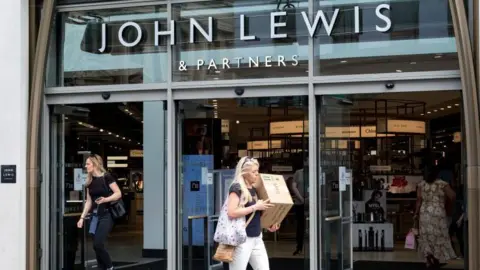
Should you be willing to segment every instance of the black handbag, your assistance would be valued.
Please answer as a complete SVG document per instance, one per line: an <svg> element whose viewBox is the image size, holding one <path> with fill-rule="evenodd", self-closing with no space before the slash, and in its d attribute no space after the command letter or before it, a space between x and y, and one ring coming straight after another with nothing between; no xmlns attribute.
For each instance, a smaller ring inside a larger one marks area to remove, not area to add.
<svg viewBox="0 0 480 270"><path fill-rule="evenodd" d="M119 199L119 200L111 202L110 203L108 208L111 214L114 219L118 219L122 217L126 214L126 211L125 206L122 199ZM105 175L103 178L103 184L106 190L109 192L110 196L114 193L106 183L105 179Z"/></svg>

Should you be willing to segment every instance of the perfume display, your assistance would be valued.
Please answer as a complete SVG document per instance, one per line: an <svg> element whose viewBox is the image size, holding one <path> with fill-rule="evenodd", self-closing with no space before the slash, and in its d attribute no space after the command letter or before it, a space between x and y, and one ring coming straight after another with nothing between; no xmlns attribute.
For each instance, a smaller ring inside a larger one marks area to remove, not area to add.
<svg viewBox="0 0 480 270"><path fill-rule="evenodd" d="M352 229L353 237L353 247L354 251L371 252L382 252L393 251L394 247L393 230L393 224L389 223L374 224L366 223L362 224L356 223Z"/></svg>

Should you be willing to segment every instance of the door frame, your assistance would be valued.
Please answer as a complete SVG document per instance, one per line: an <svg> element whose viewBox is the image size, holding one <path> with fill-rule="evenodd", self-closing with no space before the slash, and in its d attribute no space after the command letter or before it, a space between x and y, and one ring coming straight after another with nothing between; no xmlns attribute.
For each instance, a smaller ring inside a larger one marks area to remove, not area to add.
<svg viewBox="0 0 480 270"><path fill-rule="evenodd" d="M346 82L341 84L335 83L324 83L311 85L312 91L309 91L309 100L313 99L309 104L309 119L314 119L321 122L321 118L317 120L317 113L316 100L323 96L343 94L377 94L400 93L425 92L446 91L459 91L463 94L461 79L459 76L452 74L445 76L439 74L430 78L420 77L394 81L387 81L379 80L367 82L356 81ZM310 229L314 226L318 229L311 233L315 235L315 239L309 239L315 241L315 247L319 247L319 243L322 243L321 233L322 231L321 224L317 217L322 217L321 208L322 210L321 200L317 200L318 196L318 186L316 180L309 184L315 192L315 200L310 198L310 205L315 206L316 210L315 221L310 217ZM318 145L318 132L316 122L310 121L310 127L309 146ZM310 267L310 270L315 270L322 269L322 252L316 254L314 250L310 250L311 261L319 268L314 268ZM309 153L312 161L312 154L315 160L314 164L318 164L318 149L315 148ZM317 169L310 169L310 174L313 179L319 178ZM386 87L390 82L394 84L394 88ZM352 255L351 259L353 268L354 259ZM311 113L310 110L315 110ZM319 126L322 123L318 122Z"/></svg>
<svg viewBox="0 0 480 270"><path fill-rule="evenodd" d="M58 154L52 150L57 150L57 139L52 138L54 130L59 124L52 125L52 119L57 116L53 112L53 106L58 105L93 104L109 103L132 102L167 101L167 89L151 90L124 90L120 87L115 89L111 87L112 92L106 91L98 91L104 88L96 87L96 90L74 91L71 89L59 89L47 88L46 93L43 99L40 136L41 148L41 168L39 209L41 224L40 223L41 254L42 257L40 267L41 270L49 270L56 266L55 263L60 259L56 251L63 249L63 247L59 247L56 242L52 242L53 238L60 228L50 229L55 225L51 223L53 217L56 221L58 215L52 208L54 205L51 200L57 200L58 192L53 192L52 186L59 181L59 177L54 166L59 159ZM106 92L110 93L109 99L105 100L101 95Z"/></svg>
<svg viewBox="0 0 480 270"><path fill-rule="evenodd" d="M167 201L167 218L166 222L167 236L167 264L169 270L177 270L182 264L177 243L178 235L177 210L176 199L178 167L176 153L177 144L176 125L178 116L175 101L193 99L206 99L264 97L308 96L308 115L310 135L309 140L309 164L318 164L317 141L317 115L316 98L320 95L343 94L381 93L455 90L462 89L460 77L456 72L427 72L423 74L386 74L363 76L339 76L333 79L326 77L316 77L309 81L300 79L296 82L282 82L278 84L263 82L256 80L246 80L236 84L217 82L199 82L194 88L189 84L174 84L165 89L152 89L145 87L139 89L110 86L106 91L110 91L111 95L107 101L102 96L103 86L81 89L47 88L44 100L41 135L42 139L42 193L41 204L42 224L41 233L43 256L42 269L48 270L51 255L49 253L51 233L48 229L50 214L48 198L50 193L50 172L52 165L50 161L50 110L49 105L63 104L127 102L138 101L167 101L167 142L176 142L167 144L167 182L166 191L172 198ZM319 270L322 255L316 252L321 241L320 236L321 225L317 218L322 205L317 205L318 187L316 181L310 181L310 202L309 216L310 270ZM317 171L314 166L309 166L309 174L311 179L318 179ZM389 78L394 78L394 89L389 89L385 86ZM243 95L239 96L234 91L244 89Z"/></svg>

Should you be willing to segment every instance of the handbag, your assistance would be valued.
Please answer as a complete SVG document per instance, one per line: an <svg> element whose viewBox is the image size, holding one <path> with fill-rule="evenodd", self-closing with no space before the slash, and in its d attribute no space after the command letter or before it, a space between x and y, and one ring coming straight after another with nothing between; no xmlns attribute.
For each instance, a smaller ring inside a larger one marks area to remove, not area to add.
<svg viewBox="0 0 480 270"><path fill-rule="evenodd" d="M233 261L233 257L235 250L236 246L231 245L223 244L220 243L217 248L213 258L216 261L222 262L229 263ZM251 215L248 220L245 224L245 228L246 228L253 218L255 214L255 210Z"/></svg>
<svg viewBox="0 0 480 270"><path fill-rule="evenodd" d="M111 202L110 203L108 208L111 214L114 219L118 219L122 217L126 214L126 210L122 199L120 198L119 200ZM105 181L105 177L103 177L103 184L105 188L109 193L111 195L113 194L112 190L107 185Z"/></svg>

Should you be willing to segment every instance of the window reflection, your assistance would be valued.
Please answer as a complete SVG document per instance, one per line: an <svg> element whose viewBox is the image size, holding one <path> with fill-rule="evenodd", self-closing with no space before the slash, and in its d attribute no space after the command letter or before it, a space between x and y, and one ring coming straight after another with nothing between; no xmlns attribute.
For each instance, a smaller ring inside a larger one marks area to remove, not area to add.
<svg viewBox="0 0 480 270"><path fill-rule="evenodd" d="M189 3L173 5L173 18L176 22L176 40L173 67L174 81L205 80L281 77L307 76L308 58L308 32L303 22L302 11L308 13L308 1L252 1L239 0L235 1L218 1L195 3ZM286 33L287 37L272 38L271 33L272 21L280 25L275 32L279 36ZM272 13L285 11L284 15L273 16Z"/></svg>
<svg viewBox="0 0 480 270"><path fill-rule="evenodd" d="M388 3L372 0L361 3L357 1L347 0L343 1L320 1L317 8L325 13L331 21L335 12L339 10L331 36L326 32L325 28L319 28L317 35L315 50L316 59L314 64L316 68L315 74L322 75L356 74L377 73L440 70L453 70L458 68L455 41L449 9L447 0L433 1L405 0L395 0ZM392 24L389 28L387 21ZM388 31L379 31L383 28Z"/></svg>
<svg viewBox="0 0 480 270"><path fill-rule="evenodd" d="M127 84L162 82L166 81L167 77L166 69L167 57L166 42L163 38L157 47L154 43L154 21L158 21L160 28L166 28L167 15L165 7L150 6L146 7L122 9L69 12L61 14L63 38L57 45L61 49L62 55L59 84L65 86L94 85ZM130 25L125 28L125 23L134 21L140 28L142 35L137 35L137 29ZM132 43L136 42L138 37L138 42L132 47L124 46L121 42Z"/></svg>

